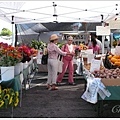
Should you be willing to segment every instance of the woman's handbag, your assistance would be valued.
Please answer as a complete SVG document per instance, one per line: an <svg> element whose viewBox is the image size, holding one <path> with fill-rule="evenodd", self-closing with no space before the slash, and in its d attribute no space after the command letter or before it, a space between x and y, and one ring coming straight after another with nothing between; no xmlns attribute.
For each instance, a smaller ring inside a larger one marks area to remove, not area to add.
<svg viewBox="0 0 120 120"><path fill-rule="evenodd" d="M44 48L43 54L41 60L41 64L46 65L48 62L48 52L47 48Z"/></svg>
<svg viewBox="0 0 120 120"><path fill-rule="evenodd" d="M41 60L41 64L46 65L48 61L48 54L44 55L43 53Z"/></svg>
<svg viewBox="0 0 120 120"><path fill-rule="evenodd" d="M58 72L61 73L62 73L63 65L64 64L61 59L62 59L62 56L59 55L58 58Z"/></svg>

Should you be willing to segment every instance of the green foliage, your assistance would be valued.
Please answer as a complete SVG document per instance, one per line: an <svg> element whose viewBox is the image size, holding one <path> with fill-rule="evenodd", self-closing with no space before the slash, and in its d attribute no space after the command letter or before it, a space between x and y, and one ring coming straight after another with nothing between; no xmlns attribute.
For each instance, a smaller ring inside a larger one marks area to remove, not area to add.
<svg viewBox="0 0 120 120"><path fill-rule="evenodd" d="M8 29L7 28L3 28L0 34L2 36L11 36L12 34L12 32Z"/></svg>
<svg viewBox="0 0 120 120"><path fill-rule="evenodd" d="M32 39L31 44L30 46L36 49L41 50L39 49L43 50L47 45L48 44L42 41L33 40Z"/></svg>
<svg viewBox="0 0 120 120"><path fill-rule="evenodd" d="M63 48L61 47L66 43L57 43L57 45L59 48Z"/></svg>

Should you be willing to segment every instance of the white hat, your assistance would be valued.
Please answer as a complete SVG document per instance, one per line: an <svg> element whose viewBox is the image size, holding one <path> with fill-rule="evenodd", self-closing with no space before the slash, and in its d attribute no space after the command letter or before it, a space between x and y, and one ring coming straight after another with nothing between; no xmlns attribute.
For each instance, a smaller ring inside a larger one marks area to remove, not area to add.
<svg viewBox="0 0 120 120"><path fill-rule="evenodd" d="M66 39L69 40L73 40L73 38L74 37L70 36Z"/></svg>
<svg viewBox="0 0 120 120"><path fill-rule="evenodd" d="M50 37L50 41L55 40L59 38L56 34L52 34Z"/></svg>

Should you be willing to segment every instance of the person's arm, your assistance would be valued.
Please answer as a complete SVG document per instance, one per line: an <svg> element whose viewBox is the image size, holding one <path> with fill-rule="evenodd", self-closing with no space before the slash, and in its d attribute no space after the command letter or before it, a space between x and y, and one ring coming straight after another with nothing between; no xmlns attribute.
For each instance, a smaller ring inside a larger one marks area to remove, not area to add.
<svg viewBox="0 0 120 120"><path fill-rule="evenodd" d="M100 47L98 46L97 45L98 49L98 54L100 54Z"/></svg>
<svg viewBox="0 0 120 120"><path fill-rule="evenodd" d="M71 54L73 56L75 56L75 52L76 46L73 45L73 50Z"/></svg>
<svg viewBox="0 0 120 120"><path fill-rule="evenodd" d="M64 51L65 51L66 44L62 46L61 50Z"/></svg>
<svg viewBox="0 0 120 120"><path fill-rule="evenodd" d="M71 55L71 53L62 51L56 44L56 49L55 49L58 53L59 54L64 55L62 56Z"/></svg>
<svg viewBox="0 0 120 120"><path fill-rule="evenodd" d="M98 49L98 54L100 54L100 49Z"/></svg>

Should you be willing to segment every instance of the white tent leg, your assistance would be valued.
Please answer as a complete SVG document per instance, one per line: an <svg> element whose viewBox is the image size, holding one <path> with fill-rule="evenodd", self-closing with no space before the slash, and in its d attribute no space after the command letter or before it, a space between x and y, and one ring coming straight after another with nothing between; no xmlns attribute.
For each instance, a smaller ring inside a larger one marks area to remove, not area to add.
<svg viewBox="0 0 120 120"><path fill-rule="evenodd" d="M12 16L12 46L16 45L15 44L15 27L14 20L14 16Z"/></svg>

